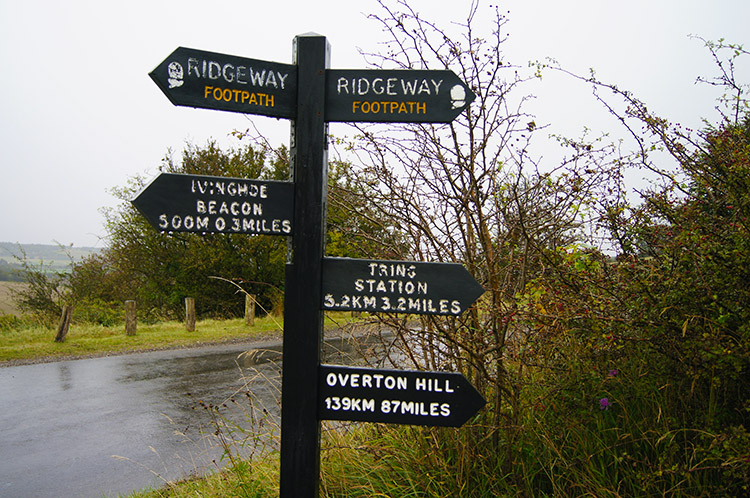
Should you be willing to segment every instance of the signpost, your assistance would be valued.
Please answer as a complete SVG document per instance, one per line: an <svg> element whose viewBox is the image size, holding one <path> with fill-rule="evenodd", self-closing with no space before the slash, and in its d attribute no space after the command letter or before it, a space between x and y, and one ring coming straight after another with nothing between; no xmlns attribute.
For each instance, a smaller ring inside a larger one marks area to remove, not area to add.
<svg viewBox="0 0 750 498"><path fill-rule="evenodd" d="M327 310L358 311L459 316L485 292L482 287L462 265L454 263L432 263L401 261L380 261L344 258L325 258L323 262L323 298L322 307Z"/></svg>
<svg viewBox="0 0 750 498"><path fill-rule="evenodd" d="M162 173L139 193L132 203L144 216L155 229L166 232L226 233L291 235L294 193L293 183L274 181L266 181L196 175Z"/></svg>
<svg viewBox="0 0 750 498"><path fill-rule="evenodd" d="M325 99L325 72L330 62L330 48L325 37L310 34L294 37L294 59L298 66L299 85L297 118L292 127L291 164L295 187L294 233L287 258L284 309L284 323L280 459L280 498L312 498L318 496L320 469L320 423L317 418L318 385L316 375L320 360L324 320L320 305L322 266L325 244L324 228L326 216L327 182L327 127L323 118Z"/></svg>
<svg viewBox="0 0 750 498"><path fill-rule="evenodd" d="M294 118L296 113L297 85L297 66L251 59L187 48L179 47L152 71L149 75L174 105L219 110L284 118Z"/></svg>
<svg viewBox="0 0 750 498"><path fill-rule="evenodd" d="M326 120L332 122L415 122L448 123L452 121L471 104L475 97L474 92L451 71L447 70L329 70L327 75L326 90Z"/></svg>
<svg viewBox="0 0 750 498"><path fill-rule="evenodd" d="M131 202L156 229L165 232L235 233L291 236L286 269L282 388L280 498L315 498L318 494L320 467L320 420L347 420L459 427L484 406L485 400L462 375L455 373L365 369L320 364L324 309L460 316L484 291L463 266L457 264L324 258L327 185L327 122L342 121L448 123L469 107L476 94L449 70L330 70L330 48L325 37L312 33L295 37L293 65L287 65L179 47L149 75L174 105L293 119L290 153L293 183L162 173Z"/></svg>
<svg viewBox="0 0 750 498"><path fill-rule="evenodd" d="M433 426L459 427L477 413L487 402L460 373L387 370L326 365L321 365L318 372L319 395L318 402L318 417L323 420L340 420Z"/></svg>

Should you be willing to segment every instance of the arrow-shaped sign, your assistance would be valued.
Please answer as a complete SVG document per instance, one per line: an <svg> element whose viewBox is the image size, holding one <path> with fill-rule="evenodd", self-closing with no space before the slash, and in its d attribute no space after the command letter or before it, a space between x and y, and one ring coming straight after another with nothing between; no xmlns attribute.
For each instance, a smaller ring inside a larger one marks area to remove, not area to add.
<svg viewBox="0 0 750 498"><path fill-rule="evenodd" d="M325 120L333 122L423 122L450 123L476 99L473 91L450 70L337 70L329 69L326 75L326 99Z"/></svg>
<svg viewBox="0 0 750 498"><path fill-rule="evenodd" d="M427 372L403 370L385 370L329 365L321 365L319 369L319 391L318 416L320 420L341 420L433 426L459 427L472 417L487 403L462 374L446 372Z"/></svg>
<svg viewBox="0 0 750 498"><path fill-rule="evenodd" d="M380 261L344 258L325 258L323 262L323 299L322 308L326 310L359 311L417 314L450 315L459 316L485 292L482 287L462 265L455 263L432 263L401 261Z"/></svg>
<svg viewBox="0 0 750 498"><path fill-rule="evenodd" d="M293 118L296 113L297 89L297 66L179 47L152 71L149 75L174 105L220 110L285 118Z"/></svg>
<svg viewBox="0 0 750 498"><path fill-rule="evenodd" d="M294 196L294 184L286 182L254 180L196 175L162 173L148 185L131 202L157 230L167 232L228 233L290 235L292 231Z"/></svg>

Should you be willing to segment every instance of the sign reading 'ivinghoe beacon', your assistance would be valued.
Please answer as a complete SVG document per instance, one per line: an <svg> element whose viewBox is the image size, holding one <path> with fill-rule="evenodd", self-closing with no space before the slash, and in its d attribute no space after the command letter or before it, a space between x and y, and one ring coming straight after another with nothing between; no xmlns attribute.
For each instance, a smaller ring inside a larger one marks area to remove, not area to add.
<svg viewBox="0 0 750 498"><path fill-rule="evenodd" d="M165 173L160 173L131 203L140 211L153 227L163 232L225 233L262 234L286 236L292 234L292 226L294 185L287 182L252 180L235 178Z"/></svg>

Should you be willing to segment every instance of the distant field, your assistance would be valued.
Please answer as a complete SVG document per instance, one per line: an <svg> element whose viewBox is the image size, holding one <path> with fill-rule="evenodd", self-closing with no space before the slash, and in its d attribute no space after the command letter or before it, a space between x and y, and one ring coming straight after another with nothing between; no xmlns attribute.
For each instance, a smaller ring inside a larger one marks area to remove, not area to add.
<svg viewBox="0 0 750 498"><path fill-rule="evenodd" d="M5 314L16 314L18 311L11 299L10 290L13 289L17 289L26 285L25 283L0 281L0 315Z"/></svg>
<svg viewBox="0 0 750 498"><path fill-rule="evenodd" d="M19 269L20 265L17 258L24 258L33 268L51 272L65 272L70 270L71 261L79 261L93 254L100 252L100 249L91 247L79 247L55 245L31 244L17 244L6 242L0 242L0 269L8 270L12 268Z"/></svg>

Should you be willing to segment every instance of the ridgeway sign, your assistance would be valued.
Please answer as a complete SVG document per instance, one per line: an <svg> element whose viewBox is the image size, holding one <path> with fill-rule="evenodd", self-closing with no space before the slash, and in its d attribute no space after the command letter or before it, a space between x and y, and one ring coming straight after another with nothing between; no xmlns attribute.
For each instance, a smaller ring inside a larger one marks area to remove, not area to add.
<svg viewBox="0 0 750 498"><path fill-rule="evenodd" d="M402 261L381 261L345 258L325 258L323 262L323 297L322 308L326 310L379 312L458 316L474 303L484 292L483 288L462 265L455 263L433 263Z"/></svg>
<svg viewBox="0 0 750 498"><path fill-rule="evenodd" d="M318 374L319 392L318 417L322 420L341 420L435 426L460 427L485 405L486 401L460 373L399 370L386 370L328 365L321 365Z"/></svg>
<svg viewBox="0 0 750 498"><path fill-rule="evenodd" d="M155 229L166 232L225 233L290 235L292 231L294 184L286 182L254 180L196 175L161 173L131 201Z"/></svg>
<svg viewBox="0 0 750 498"><path fill-rule="evenodd" d="M297 66L273 62L263 61L187 48L179 47L152 71L149 75L174 105L219 110L284 118L294 118L296 114L297 90Z"/></svg>
<svg viewBox="0 0 750 498"><path fill-rule="evenodd" d="M325 120L332 122L422 122L449 123L468 107L475 98L473 91L450 70L338 70L328 69L326 76L326 105Z"/></svg>

